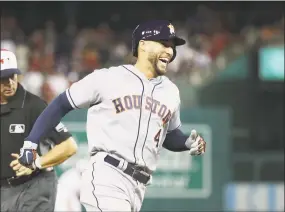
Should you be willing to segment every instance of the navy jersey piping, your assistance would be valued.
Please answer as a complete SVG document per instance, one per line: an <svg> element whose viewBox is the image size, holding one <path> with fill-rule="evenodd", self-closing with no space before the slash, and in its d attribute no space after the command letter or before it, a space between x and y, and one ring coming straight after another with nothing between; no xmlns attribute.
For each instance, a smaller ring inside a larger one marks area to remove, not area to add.
<svg viewBox="0 0 285 212"><path fill-rule="evenodd" d="M150 113L147 125L147 130L146 135L144 141L144 143L142 149L142 157L144 164L145 167L146 165L146 163L143 156L143 152L145 145L148 134L149 129L149 125L152 114L153 104L153 100L152 102L150 112ZM162 82L159 83L154 85L154 86L151 93L152 101L153 99L153 94L156 86L162 83Z"/></svg>
<svg viewBox="0 0 285 212"><path fill-rule="evenodd" d="M99 203L98 199L95 194L95 187L94 178L95 180L94 173L95 169L94 166L96 162L95 161L92 165L92 178L91 183L93 187L93 189L92 193L96 201L97 207L100 211L101 212L103 212L101 208L99 207Z"/></svg>
<svg viewBox="0 0 285 212"><path fill-rule="evenodd" d="M141 119L142 113L142 105L144 90L144 86L143 82L140 77L124 66L121 67L123 67L139 79L142 85L141 103L140 108L140 112L139 121L137 134L136 141L134 146L133 153L135 160L134 164L135 163L136 165L136 154L135 150L137 145L140 132Z"/></svg>

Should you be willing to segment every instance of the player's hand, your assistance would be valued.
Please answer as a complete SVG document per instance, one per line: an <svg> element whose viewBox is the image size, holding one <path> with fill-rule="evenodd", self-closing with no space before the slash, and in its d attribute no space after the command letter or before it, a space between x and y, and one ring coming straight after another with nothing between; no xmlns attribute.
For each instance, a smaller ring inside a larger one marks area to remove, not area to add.
<svg viewBox="0 0 285 212"><path fill-rule="evenodd" d="M32 174L35 169L31 169L24 166L20 164L18 160L19 156L18 154L14 153L12 153L11 156L15 158L10 164L10 167L16 172L16 176L21 176L28 175Z"/></svg>
<svg viewBox="0 0 285 212"><path fill-rule="evenodd" d="M206 143L202 137L198 134L196 130L192 130L188 140L187 141L187 146L190 148L189 153L189 154L193 156L196 155L201 155L205 153L206 149Z"/></svg>
<svg viewBox="0 0 285 212"><path fill-rule="evenodd" d="M24 141L24 145L23 146L20 150L20 155L18 159L18 160L20 164L29 168L31 168L35 159L36 159L37 155L36 148L37 148L36 144L35 144L30 141Z"/></svg>

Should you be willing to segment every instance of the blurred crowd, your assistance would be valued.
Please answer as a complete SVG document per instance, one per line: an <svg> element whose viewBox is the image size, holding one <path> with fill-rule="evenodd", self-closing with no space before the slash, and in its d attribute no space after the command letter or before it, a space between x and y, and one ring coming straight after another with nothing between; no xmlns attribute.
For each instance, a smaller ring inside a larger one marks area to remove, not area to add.
<svg viewBox="0 0 285 212"><path fill-rule="evenodd" d="M64 90L72 83L80 79L95 69L127 63L134 63L135 61L131 54L131 29L127 29L120 31L112 29L107 22L103 22L96 27L78 27L75 20L66 23L65 28L60 31L56 29L56 24L53 20L48 20L41 26L29 33L25 33L16 17L11 15L1 17L1 48L8 49L16 53L18 60L18 65L23 74L21 80L25 87L34 94L41 96L48 102ZM197 7L196 12L183 21L173 22L176 27L176 32L188 41L188 44L178 48L177 57L169 66L169 71L168 75L174 80L186 74L190 82L194 84L198 84L202 83L204 77L213 73L212 64L216 59L220 53L232 43L239 41L246 45L254 45L255 41L261 39L270 39L274 36L284 33L284 17L269 24L261 25L247 25L240 28L235 27L237 17L234 13L223 11L215 11L205 6L201 5ZM119 16L114 18L119 20Z"/></svg>

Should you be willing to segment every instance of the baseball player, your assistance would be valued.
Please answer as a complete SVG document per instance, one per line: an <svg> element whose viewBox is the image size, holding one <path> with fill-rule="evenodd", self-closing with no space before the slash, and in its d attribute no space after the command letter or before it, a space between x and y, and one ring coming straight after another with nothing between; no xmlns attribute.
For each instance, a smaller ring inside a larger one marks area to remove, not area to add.
<svg viewBox="0 0 285 212"><path fill-rule="evenodd" d="M96 70L81 80L71 85L71 87L54 99L37 120L31 132L25 141L21 151L20 163L26 166L32 164L38 141L70 111L74 109L88 108L86 128L90 158L86 169L82 174L80 198L81 202L87 211L139 211L142 205L147 185L151 184L151 177L156 168L160 152L163 147L171 151L189 151L190 155L199 155L205 152L205 140L193 130L190 136L184 135L180 129L181 124L180 117L180 100L178 87L165 76L168 64L174 60L176 55L176 47L185 44L185 40L176 36L174 27L168 20L155 20L138 25L132 33L132 51L137 60L136 65L124 65Z"/></svg>

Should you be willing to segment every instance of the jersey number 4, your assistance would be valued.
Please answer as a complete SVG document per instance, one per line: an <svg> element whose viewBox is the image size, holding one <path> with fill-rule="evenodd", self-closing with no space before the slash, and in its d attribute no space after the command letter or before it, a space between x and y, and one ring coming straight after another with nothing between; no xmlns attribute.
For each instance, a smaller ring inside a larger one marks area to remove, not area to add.
<svg viewBox="0 0 285 212"><path fill-rule="evenodd" d="M156 143L156 147L158 147L160 138L161 130L161 128L157 133L154 138L154 140Z"/></svg>

